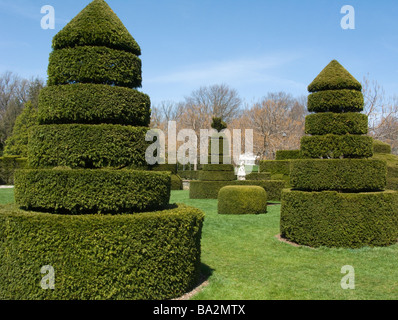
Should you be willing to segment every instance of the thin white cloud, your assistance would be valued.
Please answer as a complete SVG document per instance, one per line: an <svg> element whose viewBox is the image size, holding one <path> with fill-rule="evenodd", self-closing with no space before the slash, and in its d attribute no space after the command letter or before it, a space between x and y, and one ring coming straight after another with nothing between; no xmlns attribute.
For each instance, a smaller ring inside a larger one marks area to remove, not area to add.
<svg viewBox="0 0 398 320"><path fill-rule="evenodd" d="M185 67L184 70L178 71L173 73L146 78L146 84L170 84L185 83L183 84L219 83L223 82L232 83L236 81L248 83L269 82L291 82L290 85L294 84L294 81L278 78L271 75L273 69L284 66L300 58L300 54L277 54L251 58L244 58L226 61L204 63L197 65Z"/></svg>

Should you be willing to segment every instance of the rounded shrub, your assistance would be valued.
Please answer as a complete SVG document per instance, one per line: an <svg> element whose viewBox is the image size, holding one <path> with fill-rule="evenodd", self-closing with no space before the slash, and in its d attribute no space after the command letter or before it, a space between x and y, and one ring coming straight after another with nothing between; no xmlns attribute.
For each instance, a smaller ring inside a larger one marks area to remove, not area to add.
<svg viewBox="0 0 398 320"><path fill-rule="evenodd" d="M328 112L324 113L320 113L308 115L305 120L305 133L312 135L322 135L331 134L340 135L353 134L360 135L367 134L368 130L368 116L364 114L352 112L342 113L337 113Z"/></svg>
<svg viewBox="0 0 398 320"><path fill-rule="evenodd" d="M292 161L291 166L290 181L293 188L300 190L312 191L333 190L358 192L359 191L377 191L384 190L386 185L387 170L386 163L380 160L366 159L329 159L325 160L315 159L309 159L307 160L298 160Z"/></svg>
<svg viewBox="0 0 398 320"><path fill-rule="evenodd" d="M373 138L368 136L354 135L339 135L327 134L329 135L315 136L303 136L301 139L301 151L304 157L309 158L338 158L342 157L347 158L367 158L373 156Z"/></svg>
<svg viewBox="0 0 398 320"><path fill-rule="evenodd" d="M313 93L308 96L308 111L311 112L359 112L363 110L364 104L364 100L363 95L361 91L343 89L341 90L329 90L317 92Z"/></svg>
<svg viewBox="0 0 398 320"><path fill-rule="evenodd" d="M201 232L204 216L200 210L183 205L179 205L174 208L150 213L114 215L59 215L19 210L14 206L0 207L0 275L0 298L11 300L160 300L177 298L193 289L198 283L200 271L200 252ZM43 290L39 285L44 275L39 271L46 265L53 266L55 273L55 290Z"/></svg>
<svg viewBox="0 0 398 320"><path fill-rule="evenodd" d="M145 141L145 135L149 129L145 127L137 127L107 124L94 125L80 124L60 124L58 125L42 125L32 128L31 134L29 140L28 155L29 165L35 168L43 168L59 166L69 166L73 168L91 168L114 167L146 167L145 153L149 143Z"/></svg>
<svg viewBox="0 0 398 320"><path fill-rule="evenodd" d="M170 173L128 170L118 170L102 169L98 170L80 169L75 170L59 169L24 169L16 171L15 188L15 201L19 206L28 210L43 211L64 214L92 214L96 213L109 214L132 213L162 209L169 204L171 180Z"/></svg>
<svg viewBox="0 0 398 320"><path fill-rule="evenodd" d="M131 53L105 47L86 46L82 47L78 47L55 50L50 54L48 70L48 86L81 83L90 83L103 84L133 88L141 87L142 80L141 71L141 60L135 55Z"/></svg>
<svg viewBox="0 0 398 320"><path fill-rule="evenodd" d="M151 104L149 96L134 89L99 84L83 83L66 85L49 86L42 89L39 96L39 103L38 120L40 124L60 124L75 123L98 124L104 123L130 125L135 126L149 126L151 109L150 108Z"/></svg>
<svg viewBox="0 0 398 320"><path fill-rule="evenodd" d="M288 190L283 190L282 194L281 217L280 228L282 237L296 243L313 247L334 247L357 248L367 246L384 246L395 244L398 238L398 193L393 191L358 193L342 193L335 191L311 192Z"/></svg>
<svg viewBox="0 0 398 320"><path fill-rule="evenodd" d="M218 214L259 214L267 212L267 194L263 187L256 186L226 186L221 188L218 194Z"/></svg>

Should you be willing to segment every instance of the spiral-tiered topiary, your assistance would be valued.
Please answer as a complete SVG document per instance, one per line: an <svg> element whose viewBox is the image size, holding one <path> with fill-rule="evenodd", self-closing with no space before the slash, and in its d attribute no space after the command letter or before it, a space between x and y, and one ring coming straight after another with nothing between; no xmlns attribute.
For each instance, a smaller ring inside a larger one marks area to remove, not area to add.
<svg viewBox="0 0 398 320"><path fill-rule="evenodd" d="M0 278L5 280L0 283L0 297L7 299L168 299L175 298L190 290L197 284L200 270L200 248L201 232L204 216L200 210L180 205L170 206L170 172L146 171L145 152L148 145L145 139L150 117L150 101L148 96L136 90L141 84L140 48L109 6L102 0L94 0L54 38L53 51L50 57L48 87L41 91L39 109L39 125L33 128L29 143L28 153L30 169L20 170L15 174L15 197L18 208L0 208ZM40 287L41 267L49 265L55 270L55 290L44 290Z"/></svg>
<svg viewBox="0 0 398 320"><path fill-rule="evenodd" d="M123 170L116 171L111 169L136 168L146 169L145 152L148 145L145 139L150 119L150 100L147 95L136 90L141 84L141 61L138 57L141 51L139 46L105 1L95 0L82 11L62 30L53 39L53 51L50 56L48 86L41 91L39 102L39 126L34 129L30 138L28 152L29 165L35 169L25 172L20 172L16 181L16 200L20 206L31 209L63 213L124 213L130 211L146 211L160 209L168 204L170 193L170 177L163 173ZM119 191L110 191L109 182L116 186ZM66 170L59 167L69 167L73 169L81 169L78 174L73 170ZM47 182L38 187L38 180ZM84 181L85 188L81 187L79 181ZM75 190L79 190L78 194L74 195ZM51 168L55 169L42 171Z"/></svg>
<svg viewBox="0 0 398 320"><path fill-rule="evenodd" d="M373 139L366 135L368 126L367 116L358 112L363 110L364 100L361 91L361 84L344 68L334 59L307 88L311 93L308 98L308 110L315 113L306 117L306 133L313 136L304 136L301 141L301 153L305 159L291 161L291 169L290 176L292 189L282 191L281 226L281 236L289 240L303 245L316 246L343 247L381 246L396 243L398 236L398 193L391 191L384 191L386 184L386 162L368 158L373 155Z"/></svg>

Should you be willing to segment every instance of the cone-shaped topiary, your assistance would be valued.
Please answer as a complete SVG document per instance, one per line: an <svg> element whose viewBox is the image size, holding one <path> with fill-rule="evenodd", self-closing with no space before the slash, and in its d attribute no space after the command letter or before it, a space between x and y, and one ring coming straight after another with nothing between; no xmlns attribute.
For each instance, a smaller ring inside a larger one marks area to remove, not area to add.
<svg viewBox="0 0 398 320"><path fill-rule="evenodd" d="M53 39L53 48L54 50L78 46L105 46L109 48L117 49L126 51L138 56L141 54L141 49L137 43L117 16L104 0L94 0L64 27Z"/></svg>
<svg viewBox="0 0 398 320"><path fill-rule="evenodd" d="M386 164L382 161L369 159L373 154L373 138L363 135L367 133L368 116L357 113L363 109L363 100L360 83L334 59L316 78L307 89L311 92L308 98L308 111L313 112L320 112L306 117L306 133L314 135L303 137L301 141L301 153L306 159L292 161L290 175L292 190L282 191L281 224L281 236L301 245L355 248L365 246L391 245L398 237L398 192L384 191L386 184Z"/></svg>

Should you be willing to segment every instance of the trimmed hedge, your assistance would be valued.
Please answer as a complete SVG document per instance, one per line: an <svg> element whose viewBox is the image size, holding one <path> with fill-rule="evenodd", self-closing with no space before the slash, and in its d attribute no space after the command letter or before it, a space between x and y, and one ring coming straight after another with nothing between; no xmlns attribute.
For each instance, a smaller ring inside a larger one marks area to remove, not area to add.
<svg viewBox="0 0 398 320"><path fill-rule="evenodd" d="M183 184L181 179L178 175L174 174L172 174L171 177L171 190L182 190L183 188Z"/></svg>
<svg viewBox="0 0 398 320"><path fill-rule="evenodd" d="M39 96L39 106L38 119L40 124L82 123L91 124L99 124L103 123L120 124L139 126L149 126L151 109L150 108L151 104L149 96L134 89L99 84L81 83L76 84L53 86L49 86L42 89Z"/></svg>
<svg viewBox="0 0 398 320"><path fill-rule="evenodd" d="M389 190L398 190L398 178L387 178L387 183L386 188Z"/></svg>
<svg viewBox="0 0 398 320"><path fill-rule="evenodd" d="M351 112L347 113L335 113L327 112L325 113L320 113L308 115L305 120L305 133L312 135L319 135L334 134L338 135L353 134L359 134L357 135L367 134L368 130L368 116L364 114Z"/></svg>
<svg viewBox="0 0 398 320"><path fill-rule="evenodd" d="M20 169L28 167L27 166L27 158L21 158L18 156L3 156L5 157L0 157L0 185L14 185L14 174L16 169Z"/></svg>
<svg viewBox="0 0 398 320"><path fill-rule="evenodd" d="M258 186L226 186L221 188L218 194L218 214L235 214L239 215L244 214L261 214L267 212L267 193L262 187Z"/></svg>
<svg viewBox="0 0 398 320"><path fill-rule="evenodd" d="M157 164L153 166L152 165L151 170L156 171L168 171L174 174L177 174L177 165L175 164Z"/></svg>
<svg viewBox="0 0 398 320"><path fill-rule="evenodd" d="M328 134L330 135L314 136L303 136L301 140L301 151L304 157L313 158L338 158L342 157L349 158L365 158L372 157L373 153L373 138L368 136L352 135L336 135Z"/></svg>
<svg viewBox="0 0 398 320"><path fill-rule="evenodd" d="M149 143L145 141L145 136L148 128L106 124L96 125L74 124L61 124L59 125L42 125L32 128L31 134L29 139L28 156L30 166L37 168L42 168L58 166L69 166L73 168L86 168L119 167L128 166L135 167L146 166L145 153Z"/></svg>
<svg viewBox="0 0 398 320"><path fill-rule="evenodd" d="M106 84L114 86L120 86L132 88L136 88L141 87L142 80L141 71L141 60L134 54L119 50L112 49L105 47L97 47L86 46L82 47L67 48L53 51L50 55L48 69L48 86L79 83L87 83Z"/></svg>
<svg viewBox="0 0 398 320"><path fill-rule="evenodd" d="M130 213L162 209L169 204L171 180L169 173L127 170L117 170L103 169L99 170L81 169L74 170L50 169L27 169L15 171L15 200L19 206L28 210L45 211L64 214L121 213Z"/></svg>
<svg viewBox="0 0 398 320"><path fill-rule="evenodd" d="M175 209L131 215L79 215L75 216L65 215L52 215L44 213L26 212L10 206L0 208L0 299L11 300L159 300L176 298L193 289L197 284L200 272L201 236L204 214L198 209L179 204ZM53 266L55 273L55 290L43 290L39 284L45 275L39 272L44 265Z"/></svg>
<svg viewBox="0 0 398 320"><path fill-rule="evenodd" d="M231 164L204 164L202 170L205 171L234 171L234 166Z"/></svg>
<svg viewBox="0 0 398 320"><path fill-rule="evenodd" d="M388 144L376 139L374 139L373 142L373 152L376 153L382 153L391 154L391 146Z"/></svg>
<svg viewBox="0 0 398 320"><path fill-rule="evenodd" d="M361 91L343 89L341 90L329 90L317 92L313 93L308 96L308 111L311 112L359 112L363 111L364 105L364 99L363 95Z"/></svg>
<svg viewBox="0 0 398 320"><path fill-rule="evenodd" d="M202 170L200 171L199 172L199 180L206 181L231 181L236 180L236 177L234 171L206 171Z"/></svg>
<svg viewBox="0 0 398 320"><path fill-rule="evenodd" d="M302 157L300 150L277 150L276 153L276 160L288 160L297 159L301 159Z"/></svg>
<svg viewBox="0 0 398 320"><path fill-rule="evenodd" d="M333 90L348 89L360 91L362 90L362 85L336 60L332 60L321 72L313 81L308 87L308 92L314 92L328 90Z"/></svg>
<svg viewBox="0 0 398 320"><path fill-rule="evenodd" d="M182 179L187 180L198 180L199 178L199 171L190 170L186 170L184 171L178 171L178 174Z"/></svg>
<svg viewBox="0 0 398 320"><path fill-rule="evenodd" d="M291 166L290 180L291 184L294 189L309 191L335 190L356 192L361 191L377 191L384 190L386 185L387 169L386 163L380 160L364 159L332 159L326 160L313 159L309 160L298 160L292 161Z"/></svg>
<svg viewBox="0 0 398 320"><path fill-rule="evenodd" d="M313 247L323 246L332 247L358 248L366 246L385 246L397 243L398 233L398 192L390 191L370 193L340 193L335 191L311 192L283 190L282 195L281 218L280 224L282 237L296 243Z"/></svg>
<svg viewBox="0 0 398 320"><path fill-rule="evenodd" d="M288 160L262 160L264 161L260 161L260 172L269 172L272 174L278 174L289 175L290 173L290 161Z"/></svg>
<svg viewBox="0 0 398 320"><path fill-rule="evenodd" d="M190 181L190 199L217 199L219 190L223 187L228 186L246 186L250 185L259 186L263 187L267 193L268 201L280 201L281 197L281 192L285 185L285 181L276 181L272 180L266 181L244 180L242 181L237 180L233 181Z"/></svg>
<svg viewBox="0 0 398 320"><path fill-rule="evenodd" d="M251 173L246 175L246 180L255 180L259 181L264 180L271 180L271 173L269 172L253 172Z"/></svg>
<svg viewBox="0 0 398 320"><path fill-rule="evenodd" d="M92 2L87 6L60 31L54 36L52 45L53 49L62 49L67 47L84 46L90 45L93 46L104 46L116 49L128 51L136 55L140 55L141 51L140 47L117 16L105 1L97 0Z"/></svg>

